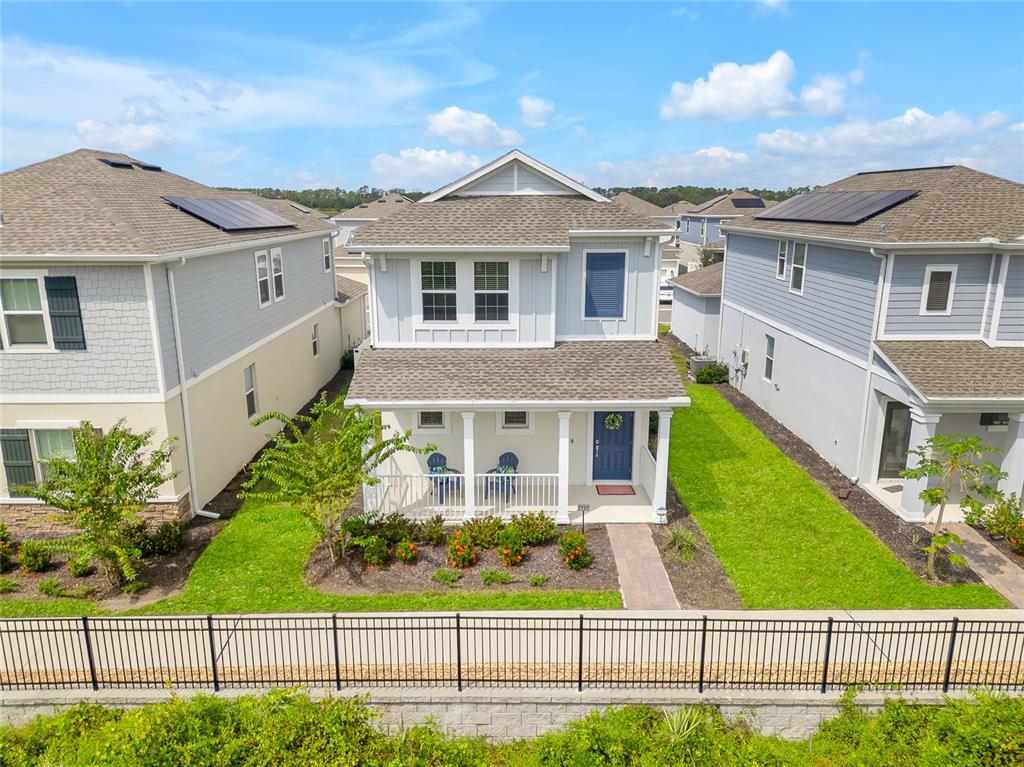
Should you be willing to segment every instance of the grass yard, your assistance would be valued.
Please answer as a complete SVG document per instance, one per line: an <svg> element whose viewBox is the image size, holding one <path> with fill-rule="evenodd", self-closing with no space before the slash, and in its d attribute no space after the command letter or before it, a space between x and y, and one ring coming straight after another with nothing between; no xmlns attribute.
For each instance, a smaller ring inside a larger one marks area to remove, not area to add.
<svg viewBox="0 0 1024 767"><path fill-rule="evenodd" d="M930 585L920 579L849 513L782 452L711 386L688 385L692 406L675 412L672 425L670 476L678 492L715 551L747 609L796 609L999 608L1008 606L1000 596L982 584Z"/></svg>

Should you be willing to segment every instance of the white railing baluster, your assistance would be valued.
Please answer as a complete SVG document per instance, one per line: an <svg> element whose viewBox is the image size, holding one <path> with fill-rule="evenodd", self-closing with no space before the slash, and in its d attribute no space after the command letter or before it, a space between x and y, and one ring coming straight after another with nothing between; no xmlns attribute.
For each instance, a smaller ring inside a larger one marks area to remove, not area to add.
<svg viewBox="0 0 1024 767"><path fill-rule="evenodd" d="M516 474L480 474L470 477L459 474L435 475L430 474L380 475L378 484L366 490L367 508L378 510L384 514L397 513L413 519L427 519L440 513L448 521L461 522L465 511L466 482L474 482L477 510L479 516L491 514L505 518L521 513L544 512L553 516L557 510L557 474L539 473L520 473Z"/></svg>

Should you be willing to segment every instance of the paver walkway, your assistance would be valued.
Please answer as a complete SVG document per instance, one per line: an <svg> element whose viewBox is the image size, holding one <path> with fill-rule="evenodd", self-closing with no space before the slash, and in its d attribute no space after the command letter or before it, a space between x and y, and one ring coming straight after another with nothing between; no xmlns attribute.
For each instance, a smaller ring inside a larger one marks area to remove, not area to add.
<svg viewBox="0 0 1024 767"><path fill-rule="evenodd" d="M999 593L1016 608L1024 608L1024 571L989 542L982 535L967 524L947 524L948 529L959 536L964 542L961 552L975 572L981 577L984 582Z"/></svg>
<svg viewBox="0 0 1024 767"><path fill-rule="evenodd" d="M606 528L614 554L624 606L632 610L668 610L679 609L679 605L648 524L608 524Z"/></svg>

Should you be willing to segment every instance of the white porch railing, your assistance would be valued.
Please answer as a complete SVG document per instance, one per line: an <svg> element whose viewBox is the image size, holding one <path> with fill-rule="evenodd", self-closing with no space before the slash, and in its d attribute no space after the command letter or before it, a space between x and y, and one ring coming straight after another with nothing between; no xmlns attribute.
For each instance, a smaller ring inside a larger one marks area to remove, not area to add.
<svg viewBox="0 0 1024 767"><path fill-rule="evenodd" d="M384 514L397 513L412 519L426 519L441 514L446 520L460 521L467 516L466 491L467 475L452 474L380 475L378 484L364 487L364 507L368 510L376 510ZM494 515L507 518L520 513L543 511L554 517L558 507L558 474L519 473L515 474L477 474L472 477L475 500L474 516Z"/></svg>

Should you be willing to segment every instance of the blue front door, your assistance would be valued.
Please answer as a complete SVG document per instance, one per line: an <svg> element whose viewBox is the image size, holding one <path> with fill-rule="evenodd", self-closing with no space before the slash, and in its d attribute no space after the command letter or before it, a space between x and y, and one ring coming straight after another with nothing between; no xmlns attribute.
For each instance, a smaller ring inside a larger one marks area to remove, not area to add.
<svg viewBox="0 0 1024 767"><path fill-rule="evenodd" d="M608 429L605 422L610 412L594 412L593 477L594 481L609 480L632 480L633 433L634 413L629 411L615 411L621 416L621 426L617 429Z"/></svg>

